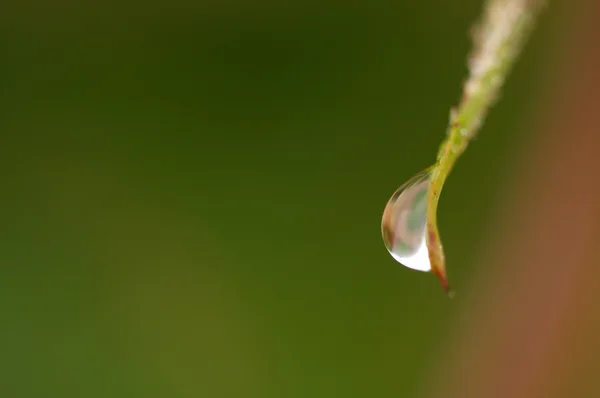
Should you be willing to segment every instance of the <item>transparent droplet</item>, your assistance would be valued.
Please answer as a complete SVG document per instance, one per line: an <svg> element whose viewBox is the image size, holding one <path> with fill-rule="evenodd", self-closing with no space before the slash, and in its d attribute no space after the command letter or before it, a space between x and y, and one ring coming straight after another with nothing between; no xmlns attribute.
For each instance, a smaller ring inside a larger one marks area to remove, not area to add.
<svg viewBox="0 0 600 398"><path fill-rule="evenodd" d="M382 234L385 246L394 259L406 267L417 270L427 272L432 269L426 242L427 236L427 200L430 183L430 170L426 169L412 178L396 190L386 205L382 219Z"/></svg>

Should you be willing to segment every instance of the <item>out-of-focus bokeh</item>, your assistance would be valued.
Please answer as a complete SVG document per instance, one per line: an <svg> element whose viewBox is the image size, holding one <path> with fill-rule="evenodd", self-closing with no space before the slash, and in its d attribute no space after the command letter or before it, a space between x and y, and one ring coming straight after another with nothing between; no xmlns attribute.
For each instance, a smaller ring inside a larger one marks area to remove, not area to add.
<svg viewBox="0 0 600 398"><path fill-rule="evenodd" d="M561 37L573 21L559 8L549 8L480 134L453 171L441 198L439 219L450 280L458 294L456 301L447 299L434 276L411 271L394 262L383 246L379 226L384 205L398 185L432 163L446 127L449 109L460 97L470 43L467 31L481 11L481 1L463 1L275 2L266 1L174 2L137 5L69 2L13 2L0 12L0 168L2 177L0 216L0 396L15 398L46 397L417 397L427 384L445 346L444 333L469 315L461 312L461 291L468 295L483 244L491 235L495 209L511 194L502 191L516 174L530 142L531 116L547 92Z"/></svg>

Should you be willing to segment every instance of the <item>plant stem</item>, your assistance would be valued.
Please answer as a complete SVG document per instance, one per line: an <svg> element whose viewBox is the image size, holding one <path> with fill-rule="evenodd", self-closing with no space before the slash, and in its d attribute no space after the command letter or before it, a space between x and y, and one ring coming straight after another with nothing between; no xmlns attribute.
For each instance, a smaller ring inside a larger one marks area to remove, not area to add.
<svg viewBox="0 0 600 398"><path fill-rule="evenodd" d="M432 270L440 279L445 290L449 292L443 249L437 226L437 206L443 185L456 161L465 150L470 140L475 136L489 109L496 99L504 81L521 50L534 25L534 21L543 3L541 0L488 0L482 20L473 31L474 48L468 63L470 74L464 86L463 95L458 107L451 110L446 140L441 144L431 177L427 213L427 243Z"/></svg>

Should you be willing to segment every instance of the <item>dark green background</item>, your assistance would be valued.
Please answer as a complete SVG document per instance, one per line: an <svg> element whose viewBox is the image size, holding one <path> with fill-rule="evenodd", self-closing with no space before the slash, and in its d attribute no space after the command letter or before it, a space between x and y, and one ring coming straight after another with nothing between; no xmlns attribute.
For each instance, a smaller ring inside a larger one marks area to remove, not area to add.
<svg viewBox="0 0 600 398"><path fill-rule="evenodd" d="M333 3L204 2L132 5L116 4L79 5L70 1L5 5L1 18L0 119L1 204L0 209L0 395L8 397L414 397L425 383L444 342L437 339L459 315L456 301L468 296L469 277L505 180L509 178L528 138L526 120L540 98L547 64L552 61L555 12L550 9L482 131L455 169L442 196L439 219L451 281L459 294L454 302L446 298L434 277L402 268L386 253L380 234L380 218L386 202L398 185L433 162L444 133L450 107L458 102L470 43L466 31L480 12L480 1L440 1Z"/></svg>

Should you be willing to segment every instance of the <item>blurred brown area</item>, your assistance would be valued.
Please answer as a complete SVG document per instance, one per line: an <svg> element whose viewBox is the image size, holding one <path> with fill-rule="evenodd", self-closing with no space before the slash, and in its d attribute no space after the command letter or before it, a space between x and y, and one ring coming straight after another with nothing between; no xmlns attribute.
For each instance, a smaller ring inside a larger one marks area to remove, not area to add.
<svg viewBox="0 0 600 398"><path fill-rule="evenodd" d="M510 397L514 398L555 397L600 397L597 373L600 368L600 314L597 297L600 285L600 252L597 238L600 231L600 100L600 54L598 50L600 3L596 1L578 1L562 5L573 20L572 28L558 51L560 62L553 67L552 86L547 90L549 97L538 109L537 118L531 125L535 132L515 179L507 189L506 204L501 208L492 242L477 261L479 267L466 303L448 341L444 359L435 376L431 397Z"/></svg>

